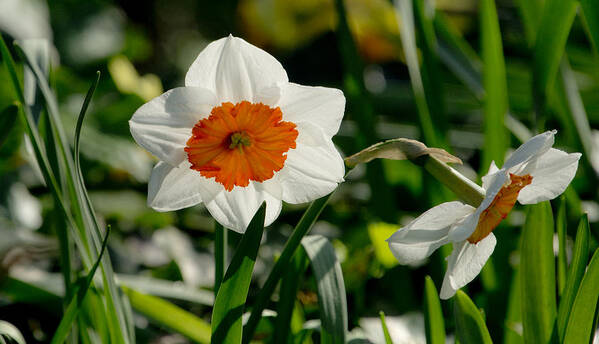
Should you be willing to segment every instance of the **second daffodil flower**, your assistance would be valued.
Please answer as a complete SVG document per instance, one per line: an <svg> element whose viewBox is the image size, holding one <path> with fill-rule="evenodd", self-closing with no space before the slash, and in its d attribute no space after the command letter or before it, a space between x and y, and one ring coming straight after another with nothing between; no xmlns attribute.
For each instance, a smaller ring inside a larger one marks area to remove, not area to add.
<svg viewBox="0 0 599 344"><path fill-rule="evenodd" d="M441 299L447 299L453 296L457 290L473 280L479 273L492 253L496 244L496 239L492 232L509 213L517 201L523 204L533 204L552 199L563 193L572 180L577 170L580 153L568 153L552 148L556 131L548 131L532 138L517 149L499 170L493 162L487 175L482 178L485 197L481 204L476 208L458 201L443 203L427 211L387 239L390 249L401 264L406 264L426 258L438 248L448 243L453 243L453 252L448 258L448 266L440 293Z"/></svg>
<svg viewBox="0 0 599 344"><path fill-rule="evenodd" d="M132 135L136 142L161 160L152 171L148 188L148 204L157 211L171 211L203 203L214 218L224 226L239 232L244 232L261 203L267 202L265 225L269 225L279 216L283 201L294 204L307 202L331 193L344 178L344 162L332 142L332 136L337 133L344 113L345 99L341 91L333 88L311 87L290 83L282 65L271 55L239 38L230 36L210 43L193 62L185 78L185 86L170 90L140 107L129 122Z"/></svg>

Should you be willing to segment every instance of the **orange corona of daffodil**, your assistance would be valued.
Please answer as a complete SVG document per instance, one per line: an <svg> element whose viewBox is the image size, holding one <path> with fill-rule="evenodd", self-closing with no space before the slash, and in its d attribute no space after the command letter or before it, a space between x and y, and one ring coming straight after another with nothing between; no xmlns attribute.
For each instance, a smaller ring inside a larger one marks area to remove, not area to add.
<svg viewBox="0 0 599 344"><path fill-rule="evenodd" d="M406 264L426 258L438 248L448 243L453 243L453 252L448 258L448 267L440 293L441 298L446 299L452 297L458 289L464 286L476 277L492 253L496 244L496 239L492 232L509 213L517 201L523 204L532 204L553 199L565 191L575 175L581 153L568 153L552 148L556 131L548 131L532 138L517 149L499 170L493 162L487 175L483 177L483 189L485 189L485 198L477 208L457 201L440 204L424 213L387 239L390 249L401 264Z"/></svg>
<svg viewBox="0 0 599 344"><path fill-rule="evenodd" d="M289 82L285 71L276 59L264 51L239 38L231 36L210 43L199 55L190 67L185 79L185 86L170 90L140 107L130 121L131 132L136 142L160 159L153 171L149 182L148 205L159 211L171 211L203 203L214 218L224 226L243 233L261 203L267 202L265 225L272 223L280 212L283 200L289 203L304 203L331 193L343 179L344 165L341 156L332 143L332 137L338 130L344 113L345 99L341 91L331 88L302 86Z"/></svg>

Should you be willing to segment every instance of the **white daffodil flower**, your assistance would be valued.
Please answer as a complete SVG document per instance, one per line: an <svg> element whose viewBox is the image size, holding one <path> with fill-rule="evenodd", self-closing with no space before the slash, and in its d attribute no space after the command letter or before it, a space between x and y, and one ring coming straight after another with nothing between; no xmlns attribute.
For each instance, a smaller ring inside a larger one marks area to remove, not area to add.
<svg viewBox="0 0 599 344"><path fill-rule="evenodd" d="M485 197L481 204L476 208L458 201L443 203L427 211L387 239L390 249L401 264L407 264L427 257L444 244L453 243L453 252L448 258L448 267L440 293L441 299L447 299L453 296L457 290L471 281L477 276L492 253L496 244L496 239L492 232L509 213L517 201L523 204L533 204L552 199L563 193L574 177L577 169L581 153L568 153L553 148L555 130L537 135L522 145L511 155L502 168L498 169L494 162L490 166L488 174L482 178Z"/></svg>
<svg viewBox="0 0 599 344"><path fill-rule="evenodd" d="M339 89L306 86L290 83L283 67L273 56L239 38L229 36L211 43L199 54L187 73L184 87L172 89L143 105L135 112L129 123L132 135L136 142L161 160L154 168L149 181L148 204L157 211L171 211L203 203L214 218L225 227L243 233L262 202L267 202L265 225L271 224L279 215L283 201L294 204L307 202L331 193L344 178L344 162L332 142L332 136L337 133L344 113L345 97Z"/></svg>

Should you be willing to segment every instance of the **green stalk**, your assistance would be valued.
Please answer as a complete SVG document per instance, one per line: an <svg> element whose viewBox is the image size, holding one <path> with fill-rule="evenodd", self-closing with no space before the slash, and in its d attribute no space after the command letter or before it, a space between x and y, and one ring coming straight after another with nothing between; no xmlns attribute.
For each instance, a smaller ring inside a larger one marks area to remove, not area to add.
<svg viewBox="0 0 599 344"><path fill-rule="evenodd" d="M448 165L431 156L425 156L412 161L422 166L434 177L453 192L461 199L472 206L477 207L480 205L485 197L485 190L481 187Z"/></svg>

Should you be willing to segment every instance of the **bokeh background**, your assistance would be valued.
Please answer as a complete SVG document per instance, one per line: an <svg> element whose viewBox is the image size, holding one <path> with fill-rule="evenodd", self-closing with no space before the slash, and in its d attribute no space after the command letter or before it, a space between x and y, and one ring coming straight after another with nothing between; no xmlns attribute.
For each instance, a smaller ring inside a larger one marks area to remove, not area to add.
<svg viewBox="0 0 599 344"><path fill-rule="evenodd" d="M582 211L588 212L593 235L591 247L597 247L599 208L597 201L597 157L593 156L599 136L593 128L599 127L599 59L592 47L580 17L575 18L558 78L556 95L541 114L535 111L532 86L532 53L528 29L518 1L500 0L496 1L505 58L509 111L504 125L485 130L484 92L481 76L481 41L478 0L438 1L424 10L444 18L442 27L458 38L468 62L462 61L438 25L434 27L439 43L438 68L422 76L437 91L427 99L435 136L426 136L406 62L399 16L388 0L344 0L350 36L344 29L334 0L240 0L202 1L182 0L114 1L92 0L0 0L0 30L7 41L42 37L50 41L51 83L57 94L61 116L69 137L73 137L77 115L97 69L103 73L82 132L82 164L86 185L102 222L113 227L108 250L119 278L144 291L164 297L204 319L210 320L214 274L214 222L202 205L176 212L158 213L146 206L147 181L156 159L135 144L130 135L127 121L139 106L168 89L183 85L185 73L196 56L209 42L232 33L268 51L282 63L293 83L343 88L348 99L344 121L334 142L345 157L386 138L408 137L447 149L465 162L456 169L478 182L489 166L485 133L495 130L506 133L506 146L516 148L529 134L544 129L558 128L557 146L569 152L582 151L586 154L578 175L567 194L571 234ZM422 311L424 276L430 275L439 289L450 247L437 251L430 259L416 266L398 266L384 240L401 226L435 204L457 198L411 162L386 160L355 168L337 191L312 230L332 240L342 266L347 296L350 330L361 331L375 343L383 340L377 313L384 311L396 343L424 343ZM34 297L24 284L58 295L64 288L60 274L55 211L48 189L44 186L23 138L24 127L19 121L0 147L0 318L17 326L30 344L48 342L62 315L61 305ZM513 279L519 259L520 228L524 220L523 208L518 206L496 231L498 246L480 276L467 286L468 293L485 313L488 328L496 342L509 342L522 328L509 317ZM307 205L285 205L279 219L265 231L249 297L250 303ZM135 316L136 332L139 343L183 343L186 338L140 316ZM306 320L318 318L315 280L306 272L298 292L299 326ZM14 101L6 68L0 65L0 110ZM589 119L585 144L572 114L577 111ZM448 333L453 331L450 302L442 302ZM240 236L230 233L231 252ZM417 44L422 49L422 34L417 33ZM566 92L575 90L580 98Z"/></svg>

